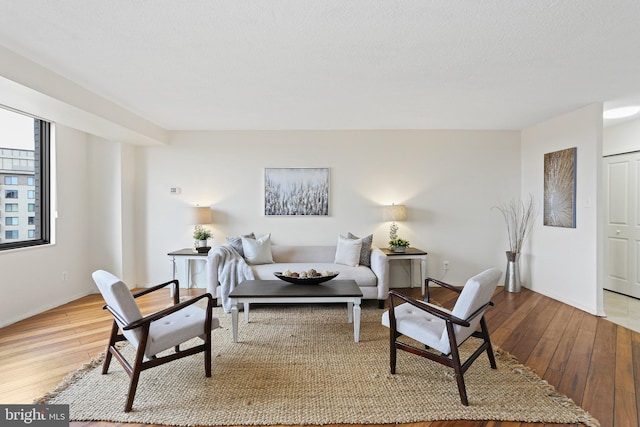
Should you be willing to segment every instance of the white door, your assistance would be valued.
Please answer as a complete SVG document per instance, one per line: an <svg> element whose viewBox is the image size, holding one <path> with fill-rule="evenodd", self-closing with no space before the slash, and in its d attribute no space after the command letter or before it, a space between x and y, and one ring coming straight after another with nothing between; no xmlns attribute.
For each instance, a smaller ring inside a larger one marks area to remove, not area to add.
<svg viewBox="0 0 640 427"><path fill-rule="evenodd" d="M605 271L605 281L604 288L610 290L638 298L640 298L640 273L638 269L640 265L640 199L639 195L640 187L640 152L612 156L604 158L604 177L607 203L605 216L606 220Z"/></svg>

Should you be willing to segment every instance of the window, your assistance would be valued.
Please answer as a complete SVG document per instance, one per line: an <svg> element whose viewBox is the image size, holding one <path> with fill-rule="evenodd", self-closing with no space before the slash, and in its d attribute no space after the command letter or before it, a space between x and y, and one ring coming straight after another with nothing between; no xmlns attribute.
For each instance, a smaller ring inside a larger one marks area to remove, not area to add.
<svg viewBox="0 0 640 427"><path fill-rule="evenodd" d="M4 195L4 212L13 214L4 216L5 225L15 227L0 234L0 250L46 244L50 243L50 167L51 133L52 127L50 123L16 111L0 108L0 170L2 174L0 180L0 196Z"/></svg>

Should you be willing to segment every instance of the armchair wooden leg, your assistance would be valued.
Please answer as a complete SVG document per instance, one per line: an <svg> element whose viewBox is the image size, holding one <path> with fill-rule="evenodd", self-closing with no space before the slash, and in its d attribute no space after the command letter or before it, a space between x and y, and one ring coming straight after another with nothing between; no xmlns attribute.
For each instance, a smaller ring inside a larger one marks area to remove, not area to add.
<svg viewBox="0 0 640 427"><path fill-rule="evenodd" d="M211 326L210 321L205 322L205 328L207 328L205 335L205 348L204 353L205 373L206 377L211 377L212 360L211 347Z"/></svg>
<svg viewBox="0 0 640 427"><path fill-rule="evenodd" d="M127 401L125 407L125 412L130 412L132 409L134 399L140 374L137 370L133 372L129 389Z"/></svg>
<svg viewBox="0 0 640 427"><path fill-rule="evenodd" d="M466 388L463 375L464 375L460 360L460 357L457 346L453 346L452 349L451 355L453 363L453 369L454 369L461 402L464 406L468 406L468 401L466 392Z"/></svg>
<svg viewBox="0 0 640 427"><path fill-rule="evenodd" d="M139 346L131 375L131 379L130 384L127 401L125 407L125 412L130 412L132 409L133 403L135 396L143 362L145 346Z"/></svg>
<svg viewBox="0 0 640 427"><path fill-rule="evenodd" d="M391 330L390 335L390 371L391 375L396 373L397 358L397 350L395 342L397 335L393 330Z"/></svg>
<svg viewBox="0 0 640 427"><path fill-rule="evenodd" d="M461 363L459 351L455 336L453 323L447 321L446 326L448 334L451 353L450 366L452 366L454 370L461 402L464 406L468 406L468 402L465 383L464 382L464 370Z"/></svg>
<svg viewBox="0 0 640 427"><path fill-rule="evenodd" d="M481 329L484 339L487 344L487 355L490 362L491 369L497 369L497 367L495 359L494 354L490 340L489 332L486 323L484 316L480 320Z"/></svg>
<svg viewBox="0 0 640 427"><path fill-rule="evenodd" d="M141 329L142 329L141 333L142 337L140 341L136 352L134 364L132 369L127 371L131 379L127 401L125 407L125 412L130 412L132 408L141 371L143 370L144 358L150 328L150 324L146 323Z"/></svg>
<svg viewBox="0 0 640 427"><path fill-rule="evenodd" d="M105 357L103 365L102 374L107 374L110 364L112 358L111 347L115 346L116 340L118 333L119 328L116 322L114 320L112 327L108 345L106 349Z"/></svg>

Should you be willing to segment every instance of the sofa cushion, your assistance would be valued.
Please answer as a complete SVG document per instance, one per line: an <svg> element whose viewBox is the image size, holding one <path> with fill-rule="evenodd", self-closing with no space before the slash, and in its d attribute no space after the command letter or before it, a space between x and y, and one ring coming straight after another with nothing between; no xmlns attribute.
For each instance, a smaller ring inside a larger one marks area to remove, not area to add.
<svg viewBox="0 0 640 427"><path fill-rule="evenodd" d="M335 258L334 262L337 264L342 264L355 267L359 265L361 247L362 247L362 239L349 239L343 236L339 236L337 245Z"/></svg>
<svg viewBox="0 0 640 427"><path fill-rule="evenodd" d="M373 236L373 234L368 235L368 236L361 238L362 242L362 248L361 246L359 265L370 266L371 264L370 260L371 256L371 251ZM346 238L353 239L360 239L359 237L349 232Z"/></svg>
<svg viewBox="0 0 640 427"><path fill-rule="evenodd" d="M248 264L266 264L274 262L272 257L271 250L270 233L257 239L253 239L244 237L241 237L245 259Z"/></svg>
<svg viewBox="0 0 640 427"><path fill-rule="evenodd" d="M307 271L311 269L321 272L328 271L339 272L339 274L334 280L355 280L359 287L377 287L377 277L369 267L363 266L352 267L340 264L330 263L318 263L311 262L309 263L281 263L257 265L252 265L251 268L256 279L265 280L278 280L273 272L281 272L288 269L292 272L298 272Z"/></svg>

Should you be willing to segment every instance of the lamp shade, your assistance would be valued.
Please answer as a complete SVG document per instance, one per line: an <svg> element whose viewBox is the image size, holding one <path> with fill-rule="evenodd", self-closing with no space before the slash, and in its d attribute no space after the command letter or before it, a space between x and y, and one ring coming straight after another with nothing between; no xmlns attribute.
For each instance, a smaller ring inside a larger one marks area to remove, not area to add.
<svg viewBox="0 0 640 427"><path fill-rule="evenodd" d="M397 205L393 204L389 205L383 207L383 221L405 221L407 217L406 211L406 207L403 205Z"/></svg>
<svg viewBox="0 0 640 427"><path fill-rule="evenodd" d="M193 207L189 209L189 224L199 225L206 224L210 224L212 221L212 215L210 207L202 207L196 206L198 207Z"/></svg>

